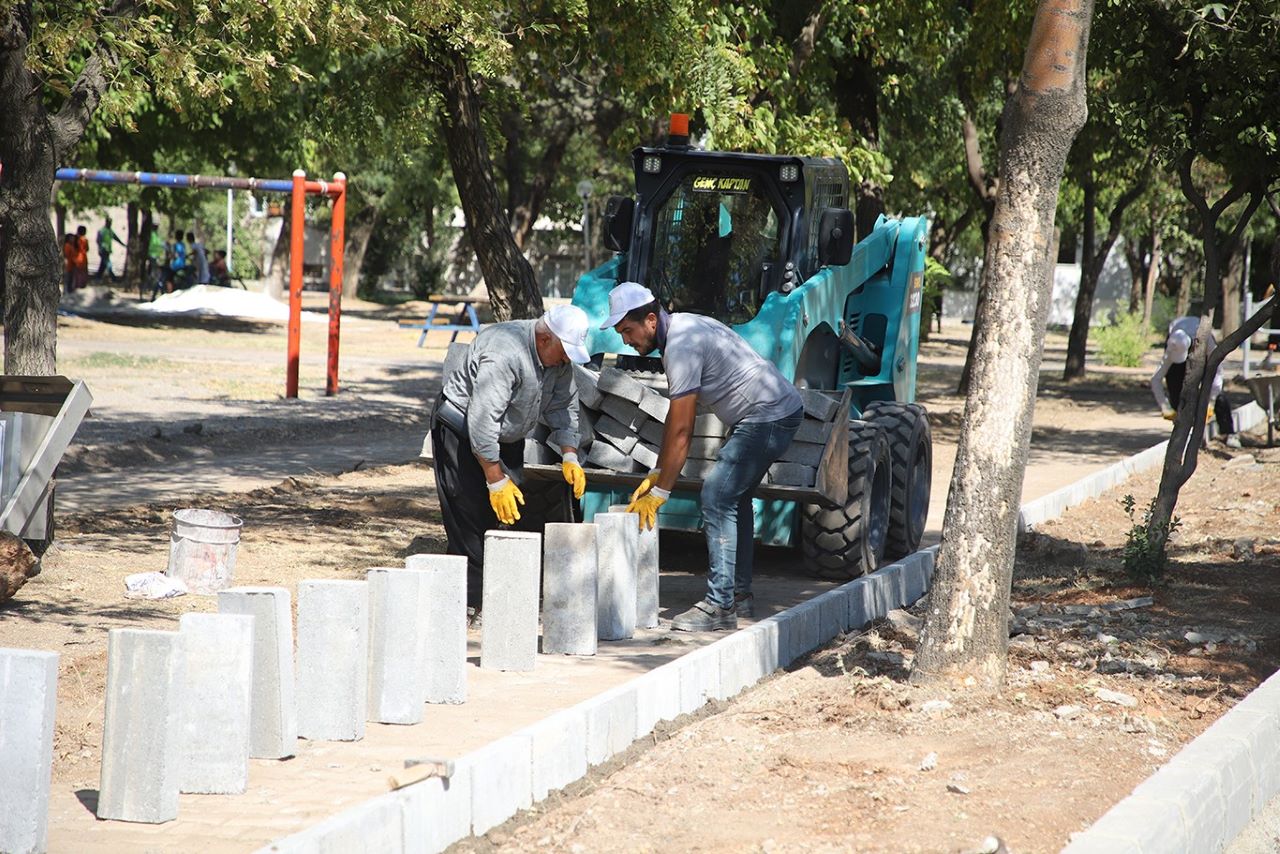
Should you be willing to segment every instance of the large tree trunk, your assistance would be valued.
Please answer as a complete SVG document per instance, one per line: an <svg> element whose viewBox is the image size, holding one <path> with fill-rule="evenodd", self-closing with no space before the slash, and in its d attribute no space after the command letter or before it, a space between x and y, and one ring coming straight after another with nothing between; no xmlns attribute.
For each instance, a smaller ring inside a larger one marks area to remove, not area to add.
<svg viewBox="0 0 1280 854"><path fill-rule="evenodd" d="M19 2L0 11L0 153L4 171L0 179L0 230L4 232L5 316L4 369L6 374L51 375L56 371L57 308L61 289L60 237L55 236L49 214L56 166L80 140L118 64L118 57L102 42L95 45L57 114L48 114L41 95L46 84L31 74L24 63L35 23L30 2ZM133 4L127 0L117 0L110 13L121 17L133 14Z"/></svg>
<svg viewBox="0 0 1280 854"><path fill-rule="evenodd" d="M442 48L442 55L434 61L427 60L426 69L435 77L441 91L443 104L442 126L452 170L466 220L466 227L488 290L494 315L497 320L536 317L543 312L542 296L532 268L513 238L494 177L493 166L481 118L479 101L465 56L451 48Z"/></svg>
<svg viewBox="0 0 1280 854"><path fill-rule="evenodd" d="M139 227L139 206L137 202L131 201L126 204L126 254L123 268L118 275L122 281L128 282L132 271L138 268L137 257L137 248L141 243Z"/></svg>
<svg viewBox="0 0 1280 854"><path fill-rule="evenodd" d="M1006 104L1001 146L1000 185L983 272L988 291L987 321L974 342L973 376L960 433L935 576L927 601L925 624L911 680L915 681L954 680L989 692L1000 689L1006 674L1009 603L1018 512L1051 292L1051 249L1059 186L1070 144L1086 118L1084 79L1093 0L1041 0L1034 21L1017 92Z"/></svg>

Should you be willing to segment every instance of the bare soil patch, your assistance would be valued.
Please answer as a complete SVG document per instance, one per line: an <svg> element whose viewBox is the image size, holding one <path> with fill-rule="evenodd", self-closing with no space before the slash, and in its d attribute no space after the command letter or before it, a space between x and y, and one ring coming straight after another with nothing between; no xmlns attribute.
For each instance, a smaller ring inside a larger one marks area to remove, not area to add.
<svg viewBox="0 0 1280 854"><path fill-rule="evenodd" d="M1055 852L1277 668L1280 650L1280 450L1210 451L1182 494L1180 530L1166 581L1154 589L1137 588L1120 571L1120 552L1129 522L1118 502L1128 492L1144 504L1154 493L1159 473L1150 472L1046 525L1020 547L1016 572L1008 686L992 700L909 685L905 680L917 640L910 620L902 615L842 639L707 716L659 735L623 765L597 775L574 797L561 799L461 848L465 850L972 852L994 834L1013 852Z"/></svg>

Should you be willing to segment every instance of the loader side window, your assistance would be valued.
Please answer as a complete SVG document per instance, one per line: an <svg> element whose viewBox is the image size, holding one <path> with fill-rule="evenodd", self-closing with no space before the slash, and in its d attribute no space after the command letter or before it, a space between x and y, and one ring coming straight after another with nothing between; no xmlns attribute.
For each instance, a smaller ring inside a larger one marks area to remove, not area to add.
<svg viewBox="0 0 1280 854"><path fill-rule="evenodd" d="M761 299L761 280L767 263L779 261L781 238L779 219L758 178L724 173L689 173L654 214L652 254L648 266L648 283L672 310L704 313L729 324L746 322L756 315Z"/></svg>

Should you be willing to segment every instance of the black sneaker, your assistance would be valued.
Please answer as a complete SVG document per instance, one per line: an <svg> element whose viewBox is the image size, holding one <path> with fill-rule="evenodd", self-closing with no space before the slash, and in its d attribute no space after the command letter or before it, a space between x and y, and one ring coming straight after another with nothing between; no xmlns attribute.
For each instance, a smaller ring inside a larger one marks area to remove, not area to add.
<svg viewBox="0 0 1280 854"><path fill-rule="evenodd" d="M737 628L737 613L731 609L724 609L705 600L696 604L689 610L676 616L672 621L671 628L677 631L689 631L693 632L704 631L733 630Z"/></svg>
<svg viewBox="0 0 1280 854"><path fill-rule="evenodd" d="M754 614L754 596L750 593L739 593L735 595L734 603L736 616L744 618L753 618Z"/></svg>

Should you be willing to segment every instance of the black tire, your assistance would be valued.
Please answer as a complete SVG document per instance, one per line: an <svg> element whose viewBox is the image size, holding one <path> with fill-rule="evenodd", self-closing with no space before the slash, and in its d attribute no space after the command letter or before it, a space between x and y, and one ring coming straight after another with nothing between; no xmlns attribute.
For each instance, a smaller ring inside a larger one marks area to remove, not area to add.
<svg viewBox="0 0 1280 854"><path fill-rule="evenodd" d="M889 524L885 556L892 561L906 556L918 550L927 522L932 480L932 454L931 433L926 410L917 403L875 402L865 407L864 418L882 428L888 438L892 457L892 485Z"/></svg>
<svg viewBox="0 0 1280 854"><path fill-rule="evenodd" d="M849 429L848 500L843 507L829 508L815 504L801 505L800 540L806 566L814 576L842 580L853 579L876 569L882 560L887 537L892 479L892 464L889 443L880 427L862 422L850 422Z"/></svg>

